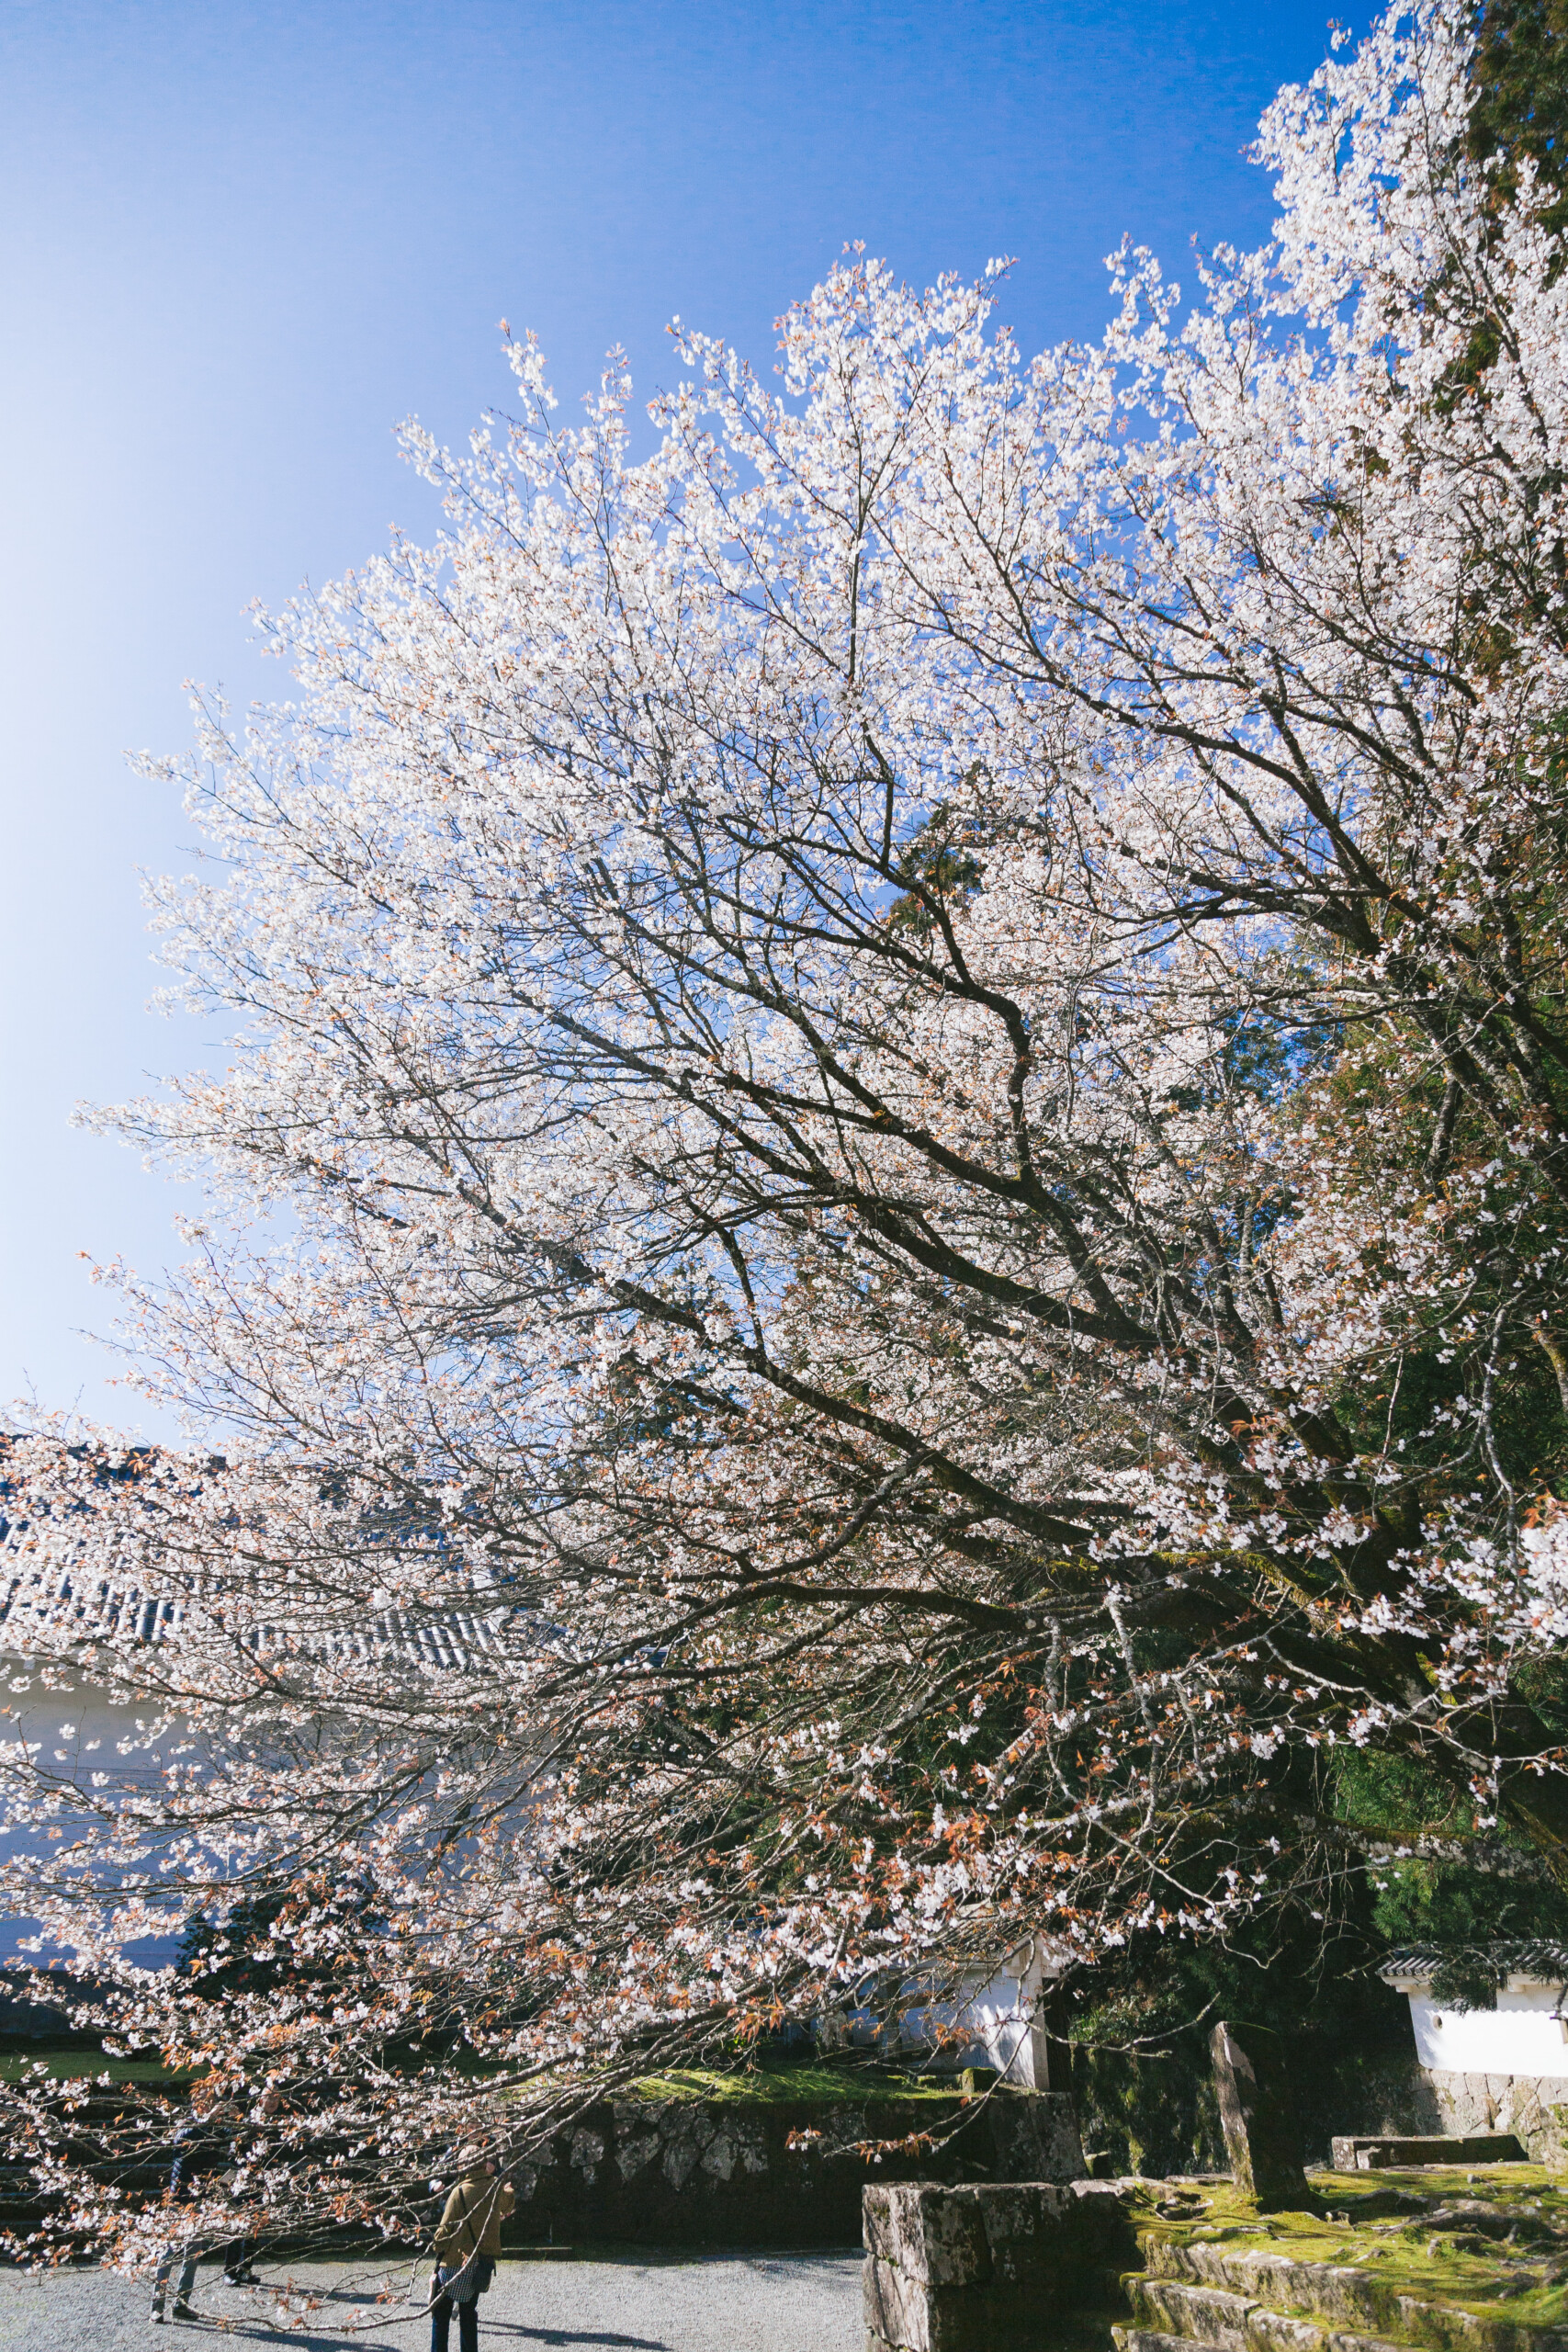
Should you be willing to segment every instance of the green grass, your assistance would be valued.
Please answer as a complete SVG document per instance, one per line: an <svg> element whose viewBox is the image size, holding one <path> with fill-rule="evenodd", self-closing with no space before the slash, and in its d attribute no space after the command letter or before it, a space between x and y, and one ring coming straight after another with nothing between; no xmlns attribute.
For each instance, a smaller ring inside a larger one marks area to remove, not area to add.
<svg viewBox="0 0 1568 2352"><path fill-rule="evenodd" d="M51 2079L61 2081L107 2076L113 2081L184 2084L193 2078L189 2074L170 2073L156 2057L114 2057L94 2050L51 2048L45 2044L38 2048L0 2053L0 2083L15 2085L36 2072L40 2063Z"/></svg>

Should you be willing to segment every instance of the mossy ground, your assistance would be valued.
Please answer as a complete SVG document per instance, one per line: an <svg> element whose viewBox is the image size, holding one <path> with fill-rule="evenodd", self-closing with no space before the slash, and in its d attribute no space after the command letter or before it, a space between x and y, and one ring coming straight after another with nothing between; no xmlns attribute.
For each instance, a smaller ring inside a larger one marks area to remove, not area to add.
<svg viewBox="0 0 1568 2352"><path fill-rule="evenodd" d="M1319 2211L1261 2214L1227 2182L1151 2184L1138 2190L1134 2218L1141 2241L1223 2245L1237 2251L1268 2250L1298 2261L1360 2267L1397 2292L1533 2327L1558 2327L1568 2324L1568 2285L1545 2276L1568 2254L1568 2177L1535 2164L1470 2168L1454 2166L1358 2174L1318 2172L1308 2177ZM1474 2200L1517 2218L1525 2242L1516 2246L1492 2245L1461 2226L1433 2226L1438 2210ZM1197 2202L1185 2213L1171 2211L1184 2193Z"/></svg>
<svg viewBox="0 0 1568 2352"><path fill-rule="evenodd" d="M955 2080L914 2076L890 2070L804 2063L790 2064L767 2064L746 2070L677 2069L637 2080L635 2093L648 2098L778 2104L862 2103L868 2100L952 2099L961 2087Z"/></svg>
<svg viewBox="0 0 1568 2352"><path fill-rule="evenodd" d="M679 2069L638 2079L632 2088L646 2098L779 2104L863 2103L868 2100L952 2099L961 2088L955 2080L920 2077L880 2068L806 2064L765 2064L750 2069ZM29 2042L23 2050L0 2051L0 2084L17 2084L41 2066L56 2081L108 2076L114 2082L164 2083L181 2087L194 2078L191 2074L169 2071L155 2056L113 2057L95 2049ZM461 2050L442 2055L440 2067L480 2080L504 2070Z"/></svg>

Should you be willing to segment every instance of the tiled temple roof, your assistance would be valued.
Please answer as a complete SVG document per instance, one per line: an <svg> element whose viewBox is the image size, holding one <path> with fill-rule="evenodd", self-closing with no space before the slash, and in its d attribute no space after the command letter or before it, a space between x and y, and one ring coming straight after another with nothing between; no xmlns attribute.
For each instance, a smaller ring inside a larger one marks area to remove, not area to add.
<svg viewBox="0 0 1568 2352"><path fill-rule="evenodd" d="M84 1648L155 1645L177 1631L201 1582L194 1578L188 1595L144 1592L132 1582L55 1560L41 1567L23 1551L0 1551L0 1649L24 1659L44 1634L52 1647L62 1634ZM515 1601L486 1601L467 1579L454 1576L454 1597L463 1595L457 1606L417 1614L398 1608L366 1613L355 1622L298 1629L264 1620L237 1633L241 1646L259 1658L293 1654L319 1659L393 1658L423 1671L460 1671L506 1655L505 1630L520 1614ZM157 1448L137 1447L97 1466L97 1478L116 1486L136 1481L158 1458ZM0 1431L0 1538L6 1536L14 1490L6 1472L10 1439ZM382 1541L425 1530L411 1520L377 1530ZM73 1455L87 1457L86 1448L70 1448Z"/></svg>
<svg viewBox="0 0 1568 2352"><path fill-rule="evenodd" d="M6 1577L0 1563L0 1647L24 1657L43 1633L57 1640L61 1633L85 1647L157 1645L179 1629L188 1602L164 1595L147 1597L135 1587L69 1568L41 1573L26 1567ZM423 1619L399 1609L368 1614L358 1625L298 1634L263 1622L240 1634L241 1645L257 1657L299 1654L315 1657L396 1657L417 1668L457 1672L505 1655L504 1630L517 1612L509 1606L482 1611L459 1607Z"/></svg>
<svg viewBox="0 0 1568 2352"><path fill-rule="evenodd" d="M1443 1963L1459 1959L1474 1959L1504 1977L1512 1974L1529 1976L1548 1984L1568 1984L1568 1945L1549 1939L1491 1942L1460 1947L1420 1945L1401 1948L1388 1954L1377 1971L1383 1981L1428 1982Z"/></svg>

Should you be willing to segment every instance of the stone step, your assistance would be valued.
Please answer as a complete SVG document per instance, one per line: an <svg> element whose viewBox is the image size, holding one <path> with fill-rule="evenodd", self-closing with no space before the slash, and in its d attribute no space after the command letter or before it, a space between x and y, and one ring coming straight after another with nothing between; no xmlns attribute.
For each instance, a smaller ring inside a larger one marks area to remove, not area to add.
<svg viewBox="0 0 1568 2352"><path fill-rule="evenodd" d="M1354 2352L1354 2343L1382 2336L1431 2352L1568 2352L1568 2331L1521 2323L1409 2293L1366 2267L1338 2263L1305 2261L1268 2250L1238 2248L1202 2241L1176 2244L1156 2240L1146 2249L1149 2279L1221 2290L1282 2320L1305 2312L1331 2324L1318 2332L1333 2352ZM1307 2352L1301 2340L1260 2318L1247 2318L1247 2339L1262 2352L1266 2336L1270 2352ZM1187 2335L1187 2341L1213 2339Z"/></svg>
<svg viewBox="0 0 1568 2352"><path fill-rule="evenodd" d="M1134 2275L1125 2281L1134 2323L1140 2330L1217 2347L1217 2352L1249 2352L1247 2320L1257 2304L1232 2290L1168 2278Z"/></svg>
<svg viewBox="0 0 1568 2352"><path fill-rule="evenodd" d="M1275 2309L1231 2290L1193 2285L1177 2279L1132 2274L1123 2282L1136 2324L1146 2334L1160 2334L1184 2342L1219 2347L1224 2352L1409 2352L1409 2346L1392 2345L1377 2337L1330 2326L1322 2317Z"/></svg>
<svg viewBox="0 0 1568 2352"><path fill-rule="evenodd" d="M1190 2340L1180 2335L1138 2326L1118 2324L1112 2325L1111 2332L1116 2352L1190 2352Z"/></svg>
<svg viewBox="0 0 1568 2352"><path fill-rule="evenodd" d="M1321 2321L1255 2304L1248 2316L1247 2341L1256 2352L1408 2352L1408 2347L1393 2346L1376 2337L1325 2327Z"/></svg>
<svg viewBox="0 0 1568 2352"><path fill-rule="evenodd" d="M1118 2352L1191 2352L1193 2338L1185 2335L1123 2324L1113 2324L1111 2332ZM1318 2352L1411 2352L1411 2347L1343 2331L1313 2329L1312 2340ZM1266 2320L1286 2316L1269 2313L1255 2306L1252 2317ZM1261 2340L1248 2336L1248 2343Z"/></svg>
<svg viewBox="0 0 1568 2352"><path fill-rule="evenodd" d="M1220 2352L1322 2352L1325 2330L1320 2323L1294 2314L1272 2310L1232 2290L1192 2284L1179 2279L1132 2275L1123 2281L1136 2324L1218 2348Z"/></svg>

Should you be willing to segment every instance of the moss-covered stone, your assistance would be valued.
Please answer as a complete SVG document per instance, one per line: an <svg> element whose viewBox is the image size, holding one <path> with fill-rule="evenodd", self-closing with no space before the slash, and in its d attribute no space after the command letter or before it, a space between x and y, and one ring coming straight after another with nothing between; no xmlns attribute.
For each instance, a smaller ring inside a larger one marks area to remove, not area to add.
<svg viewBox="0 0 1568 2352"><path fill-rule="evenodd" d="M1316 2173L1308 2182L1320 2211L1262 2216L1228 2184L1128 2185L1146 2279L1216 2290L1276 2313L1294 2315L1324 2339L1324 2352L1337 2352L1330 2339L1342 2331L1439 2352L1531 2352L1568 2325L1568 2183L1537 2165L1513 2165L1475 2169L1431 2167L1367 2176ZM1204 2338L1192 2327L1167 2325L1181 2297L1134 2286L1164 2333ZM1262 2344L1258 2331L1243 2329L1248 2345Z"/></svg>
<svg viewBox="0 0 1568 2352"><path fill-rule="evenodd" d="M991 2190L906 2189L867 2199L867 2352L989 2352L1004 2342L1011 2352L1562 2352L1568 2342L1568 2182L1536 2165L1351 2176L1318 2172L1305 2185L1311 2209L1264 2214L1228 2180L1134 2178L1054 2190L1022 2188L1011 2193L1033 2217L1029 2253L1033 2297L1013 2307L983 2222ZM1119 2277L1107 2279L1079 2242L1090 2199L1103 2232L1112 2199L1128 2256ZM919 2245L893 2225L919 2221Z"/></svg>

